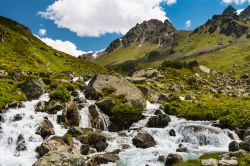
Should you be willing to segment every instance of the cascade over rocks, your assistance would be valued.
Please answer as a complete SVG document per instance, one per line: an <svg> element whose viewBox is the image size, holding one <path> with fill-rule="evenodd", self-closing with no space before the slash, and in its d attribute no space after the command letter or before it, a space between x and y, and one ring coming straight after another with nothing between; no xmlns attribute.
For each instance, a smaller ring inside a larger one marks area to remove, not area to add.
<svg viewBox="0 0 250 166"><path fill-rule="evenodd" d="M95 105L91 105L90 107L89 105L89 114L91 126L96 129L104 130L104 123L102 119L101 119L99 114L97 110L96 111L96 107Z"/></svg>
<svg viewBox="0 0 250 166"><path fill-rule="evenodd" d="M20 86L21 90L26 94L28 99L30 100L37 99L43 94L45 93L45 85L41 78L30 78L30 79L26 81L26 82L21 85Z"/></svg>

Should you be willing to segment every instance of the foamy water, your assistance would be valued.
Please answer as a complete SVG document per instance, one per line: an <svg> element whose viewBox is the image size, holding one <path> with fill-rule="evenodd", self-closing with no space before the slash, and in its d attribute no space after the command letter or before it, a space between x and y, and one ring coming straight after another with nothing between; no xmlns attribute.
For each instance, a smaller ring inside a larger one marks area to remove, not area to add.
<svg viewBox="0 0 250 166"><path fill-rule="evenodd" d="M137 130L124 131L117 133L113 133L106 131L103 133L107 136L109 145L106 151L111 151L117 149L122 149L122 146L128 145L129 149L124 150L119 154L120 160L116 163L110 163L107 165L130 166L144 166L148 164L152 166L165 165L157 160L160 155L166 156L169 153L176 153L179 144L181 143L188 148L188 153L178 153L186 159L197 159L202 153L211 152L228 151L228 144L232 141L227 134L231 133L237 141L238 137L231 131L222 129L211 126L212 122L206 121L189 121L171 116L171 121L166 128L149 128L145 127L150 117L153 116L155 110L159 109L159 105L147 102L147 110L144 114L146 118L132 125L132 129L141 128L153 136L157 145L154 147L146 149L140 149L135 147L132 143L132 139L138 134ZM67 132L67 129L57 123L57 115L50 115L46 113L38 113L34 112L36 104L40 101L48 101L49 99L48 94L45 94L38 100L24 102L25 108L7 110L7 113L3 114L4 121L0 125L2 128L0 135L0 166L31 166L37 159L35 149L44 141L40 136L35 134L37 129L46 116L54 124L55 135L62 136ZM80 127L86 128L91 126L89 119L88 107L96 102L87 100L87 101L84 108L79 110L81 117ZM17 137L21 134L24 138L26 143L27 149L26 151L16 152L16 146ZM106 123L106 130L109 123L108 117L97 109L99 111L101 119ZM14 122L13 117L17 114L21 114L23 118L19 121ZM176 137L172 137L168 134L171 129L174 129L176 133ZM203 129L198 132L193 131L192 127L197 127ZM80 141L74 140L75 144L80 147L79 142ZM206 142L206 145L200 145L201 142ZM84 93L80 93L80 97L84 97ZM61 110L58 115L62 113Z"/></svg>

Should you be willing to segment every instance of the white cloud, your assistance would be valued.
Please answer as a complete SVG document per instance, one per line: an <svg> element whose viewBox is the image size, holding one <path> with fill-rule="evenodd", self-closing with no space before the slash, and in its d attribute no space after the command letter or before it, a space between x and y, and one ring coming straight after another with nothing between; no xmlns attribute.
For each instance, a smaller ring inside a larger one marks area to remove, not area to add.
<svg viewBox="0 0 250 166"><path fill-rule="evenodd" d="M166 14L163 8L161 6L163 2L169 5L176 3L176 0L58 0L52 3L44 12L39 12L40 15L45 18L53 21L58 27L62 28L66 28L74 32L79 36L94 36L98 37L106 33L118 33L125 34L127 31L138 23L154 18L154 19L158 19L163 21L167 19Z"/></svg>
<svg viewBox="0 0 250 166"><path fill-rule="evenodd" d="M237 4L238 5L242 4L246 2L250 3L250 0L222 0L222 3L226 4L233 3Z"/></svg>
<svg viewBox="0 0 250 166"><path fill-rule="evenodd" d="M167 5L171 5L176 3L176 0L168 0L166 1Z"/></svg>
<svg viewBox="0 0 250 166"><path fill-rule="evenodd" d="M50 38L43 38L37 37L41 40L48 45L57 50L64 52L73 56L78 57L80 55L87 53L87 52L80 50L78 50L75 44L69 41L55 40L54 40Z"/></svg>
<svg viewBox="0 0 250 166"><path fill-rule="evenodd" d="M185 27L188 28L192 26L192 24L191 20L187 20L185 23Z"/></svg>
<svg viewBox="0 0 250 166"><path fill-rule="evenodd" d="M45 30L47 29L42 28L40 29L39 30L38 34L39 32L39 36L45 36L47 31Z"/></svg>

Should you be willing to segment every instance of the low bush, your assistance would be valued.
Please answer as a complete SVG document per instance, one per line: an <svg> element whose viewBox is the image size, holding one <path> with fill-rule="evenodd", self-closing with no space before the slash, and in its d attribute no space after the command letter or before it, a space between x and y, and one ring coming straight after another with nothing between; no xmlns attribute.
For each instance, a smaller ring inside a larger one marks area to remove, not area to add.
<svg viewBox="0 0 250 166"><path fill-rule="evenodd" d="M57 88L49 94L50 100L60 101L62 102L66 102L70 101L71 97L70 93L69 92L64 86L60 85L58 86L57 87Z"/></svg>

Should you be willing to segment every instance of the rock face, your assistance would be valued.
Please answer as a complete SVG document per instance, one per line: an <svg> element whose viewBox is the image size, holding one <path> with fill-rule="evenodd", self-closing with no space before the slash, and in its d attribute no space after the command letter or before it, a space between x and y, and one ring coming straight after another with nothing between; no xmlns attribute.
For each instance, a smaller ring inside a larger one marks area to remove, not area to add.
<svg viewBox="0 0 250 166"><path fill-rule="evenodd" d="M154 147L156 144L154 139L151 135L146 132L139 132L138 135L133 138L133 140L132 140L134 145L138 148L146 149L147 148Z"/></svg>
<svg viewBox="0 0 250 166"><path fill-rule="evenodd" d="M250 6L249 6L241 12L239 16L240 18L245 19L249 18L250 16Z"/></svg>
<svg viewBox="0 0 250 166"><path fill-rule="evenodd" d="M41 95L45 93L45 85L42 80L41 78L36 79L32 78L30 79L20 86L21 90L26 94L28 99L30 100L34 99L38 99Z"/></svg>
<svg viewBox="0 0 250 166"><path fill-rule="evenodd" d="M224 10L222 14L225 15L236 15L237 10L230 5L231 6L229 6Z"/></svg>
<svg viewBox="0 0 250 166"><path fill-rule="evenodd" d="M183 158L179 155L177 154L170 154L172 153L168 154L168 155L165 162L165 166L174 166L175 165L183 162Z"/></svg>
<svg viewBox="0 0 250 166"><path fill-rule="evenodd" d="M148 127L159 128L163 128L167 126L170 121L171 123L171 120L169 116L165 114L161 115L159 115L151 117L148 122L147 125Z"/></svg>
<svg viewBox="0 0 250 166"><path fill-rule="evenodd" d="M124 37L117 39L111 43L107 49L105 51L110 53L111 52L120 47L126 47L133 43L139 42L139 43L143 44L147 42L154 44L158 44L161 45L166 44L171 45L175 43L177 38L178 38L177 34L175 33L175 29L169 21L167 20L164 22L154 19L148 21L144 21L142 24L138 24L127 33Z"/></svg>
<svg viewBox="0 0 250 166"><path fill-rule="evenodd" d="M74 103L69 103L67 106L67 108L63 110L62 116L63 120L63 122L64 122L69 125L74 126L79 126L80 120L81 119L80 114L77 109L77 105Z"/></svg>
<svg viewBox="0 0 250 166"><path fill-rule="evenodd" d="M118 96L123 95L129 103L130 103L135 106L140 107L143 109L145 109L146 105L146 100L140 90L137 88L127 80L123 78L120 78L116 76L108 75L97 75L95 79L94 79L90 82L89 86L93 87L96 92L99 93L103 93L103 89L104 90L112 89L113 93L114 96Z"/></svg>
<svg viewBox="0 0 250 166"><path fill-rule="evenodd" d="M36 132L36 134L42 135L40 136L44 139L49 136L52 135L56 134L55 133L53 128L53 124L46 118L45 118L41 125L42 126L39 126Z"/></svg>

